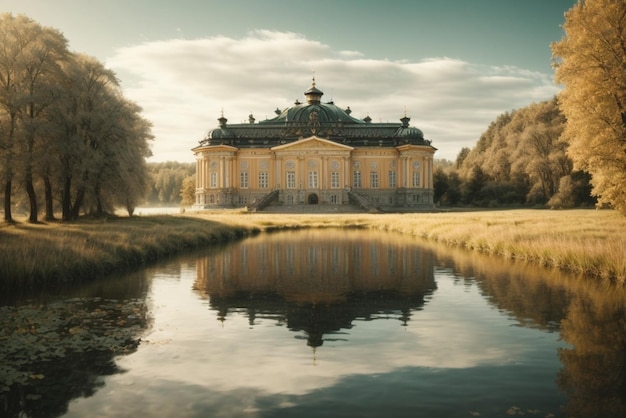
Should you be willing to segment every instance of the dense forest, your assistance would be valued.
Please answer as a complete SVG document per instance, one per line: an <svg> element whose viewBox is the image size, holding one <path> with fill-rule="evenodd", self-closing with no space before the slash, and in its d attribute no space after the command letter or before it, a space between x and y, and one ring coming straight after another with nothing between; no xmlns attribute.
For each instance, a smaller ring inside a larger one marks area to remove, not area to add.
<svg viewBox="0 0 626 418"><path fill-rule="evenodd" d="M435 202L442 206L469 205L483 207L523 206L545 206L566 208L594 205L595 199L591 196L590 175L581 171L574 171L572 161L567 155L568 144L560 139L566 122L556 99L532 104L524 108L502 114L485 131L472 149L465 148L460 151L455 162L437 160L434 174Z"/></svg>

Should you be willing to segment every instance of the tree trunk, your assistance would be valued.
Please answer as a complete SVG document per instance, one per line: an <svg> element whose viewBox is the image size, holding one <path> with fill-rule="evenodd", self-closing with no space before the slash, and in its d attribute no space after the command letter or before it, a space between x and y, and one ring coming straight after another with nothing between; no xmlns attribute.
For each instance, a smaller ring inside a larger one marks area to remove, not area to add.
<svg viewBox="0 0 626 418"><path fill-rule="evenodd" d="M71 183L72 179L71 176L66 176L63 189L62 196L62 221L69 221L73 219L73 216L71 202Z"/></svg>
<svg viewBox="0 0 626 418"><path fill-rule="evenodd" d="M4 207L4 221L8 223L13 223L11 208L11 200L12 184L12 180L7 180L5 184Z"/></svg>
<svg viewBox="0 0 626 418"><path fill-rule="evenodd" d="M38 223L38 209L36 196L32 180L32 178L28 178L26 181L26 190L28 195L30 207L30 211L29 222L32 223Z"/></svg>
<svg viewBox="0 0 626 418"><path fill-rule="evenodd" d="M72 213L73 219L77 219L79 216L80 210L82 206L85 194L85 188L81 187L78 191L74 204L72 208Z"/></svg>
<svg viewBox="0 0 626 418"><path fill-rule="evenodd" d="M52 187L50 179L48 176L44 176L45 192L45 208L46 212L45 219L47 221L55 221L53 202Z"/></svg>
<svg viewBox="0 0 626 418"><path fill-rule="evenodd" d="M135 205L133 204L129 198L127 198L126 201L126 208L129 216L132 217L134 213L135 209Z"/></svg>
<svg viewBox="0 0 626 418"><path fill-rule="evenodd" d="M102 204L99 192L100 192L100 187L96 187L95 192L97 205L96 212L96 216L99 217L103 217L104 215L103 207Z"/></svg>

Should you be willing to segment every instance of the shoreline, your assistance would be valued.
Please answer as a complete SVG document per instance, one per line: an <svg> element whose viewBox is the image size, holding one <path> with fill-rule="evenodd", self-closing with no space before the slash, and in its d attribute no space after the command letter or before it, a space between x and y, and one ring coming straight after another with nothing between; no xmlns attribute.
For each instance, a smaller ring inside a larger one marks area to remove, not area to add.
<svg viewBox="0 0 626 418"><path fill-rule="evenodd" d="M617 212L582 209L557 211L536 209L390 214L273 214L220 211L96 219L86 218L70 223L55 222L36 224L22 223L0 225L0 291L21 293L43 288L51 288L89 282L97 278L146 266L162 258L209 246L240 239L258 233L301 228L361 228L388 231L415 236L416 240L439 243L447 247L464 249L507 260L514 260L621 285L626 282L626 219Z"/></svg>

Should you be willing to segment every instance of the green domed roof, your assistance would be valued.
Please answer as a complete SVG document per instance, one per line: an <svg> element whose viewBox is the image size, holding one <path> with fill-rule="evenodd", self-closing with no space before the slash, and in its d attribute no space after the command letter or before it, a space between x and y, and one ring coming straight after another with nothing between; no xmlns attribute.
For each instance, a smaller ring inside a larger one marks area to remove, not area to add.
<svg viewBox="0 0 626 418"><path fill-rule="evenodd" d="M420 129L413 127L401 127L396 134L397 138L416 139L422 139L423 141L424 137L423 133Z"/></svg>
<svg viewBox="0 0 626 418"><path fill-rule="evenodd" d="M321 103L317 104L297 104L284 110L275 118L263 121L259 121L260 125L266 124L297 123L313 123L317 122L322 123L360 124L364 124L365 122L350 116L345 110L331 103Z"/></svg>
<svg viewBox="0 0 626 418"><path fill-rule="evenodd" d="M325 103L321 103L321 98L324 93L316 87L315 79L314 77L310 88L303 93L307 99L307 103L303 104L297 101L294 105L284 110L275 118L264 121L260 121L259 124L294 123L304 123L308 124L323 123L360 124L364 121L351 117L347 111L336 106L333 102Z"/></svg>

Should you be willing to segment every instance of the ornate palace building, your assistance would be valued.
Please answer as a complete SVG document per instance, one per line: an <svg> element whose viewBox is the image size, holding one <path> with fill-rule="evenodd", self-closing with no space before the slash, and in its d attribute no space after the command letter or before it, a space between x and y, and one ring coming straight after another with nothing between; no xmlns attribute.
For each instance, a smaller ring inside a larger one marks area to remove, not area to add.
<svg viewBox="0 0 626 418"><path fill-rule="evenodd" d="M313 78L312 86L305 92L306 103L297 102L284 110L276 109L276 117L258 122L250 114L249 123L229 124L223 114L218 120L220 126L211 130L193 151L196 157L196 208L246 207L259 210L269 205L342 205L355 204L370 210L419 210L433 207L433 156L436 150L419 129L409 126L410 119L405 115L398 123L373 123L370 117L359 119L352 117L350 108L343 109L330 102L322 103L323 92L318 89Z"/></svg>

